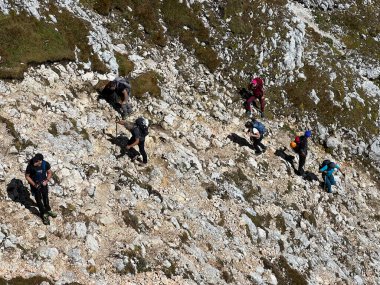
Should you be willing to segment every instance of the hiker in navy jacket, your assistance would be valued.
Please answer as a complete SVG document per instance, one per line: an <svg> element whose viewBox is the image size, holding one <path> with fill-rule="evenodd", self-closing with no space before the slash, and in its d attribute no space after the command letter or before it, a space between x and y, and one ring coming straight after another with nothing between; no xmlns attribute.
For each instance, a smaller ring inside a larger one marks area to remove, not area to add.
<svg viewBox="0 0 380 285"><path fill-rule="evenodd" d="M58 215L52 211L49 204L48 191L48 183L52 176L51 167L49 163L45 161L43 155L38 152L29 162L26 169L25 174L26 179L30 185L32 194L35 198L39 211L41 217L45 225L49 225L49 216L54 218Z"/></svg>

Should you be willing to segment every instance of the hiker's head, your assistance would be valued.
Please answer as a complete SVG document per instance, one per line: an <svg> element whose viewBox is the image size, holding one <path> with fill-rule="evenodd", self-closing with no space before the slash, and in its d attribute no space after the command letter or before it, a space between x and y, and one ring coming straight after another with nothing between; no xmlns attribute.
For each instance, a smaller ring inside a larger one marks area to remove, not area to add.
<svg viewBox="0 0 380 285"><path fill-rule="evenodd" d="M44 158L42 154L38 153L32 158L32 162L34 166L41 166L43 159Z"/></svg>
<svg viewBox="0 0 380 285"><path fill-rule="evenodd" d="M115 90L117 85L116 81L111 81L109 87L111 90Z"/></svg>
<svg viewBox="0 0 380 285"><path fill-rule="evenodd" d="M310 130L306 130L308 131L305 131L305 137L307 138L311 137L311 133L312 134Z"/></svg>
<svg viewBox="0 0 380 285"><path fill-rule="evenodd" d="M254 88L255 87L258 85L258 81L256 78L251 80L251 84Z"/></svg>
<svg viewBox="0 0 380 285"><path fill-rule="evenodd" d="M331 168L335 168L336 167L336 163L332 162L328 165L330 169Z"/></svg>
<svg viewBox="0 0 380 285"><path fill-rule="evenodd" d="M245 124L245 127L249 129L252 128L252 122L251 121L247 121Z"/></svg>

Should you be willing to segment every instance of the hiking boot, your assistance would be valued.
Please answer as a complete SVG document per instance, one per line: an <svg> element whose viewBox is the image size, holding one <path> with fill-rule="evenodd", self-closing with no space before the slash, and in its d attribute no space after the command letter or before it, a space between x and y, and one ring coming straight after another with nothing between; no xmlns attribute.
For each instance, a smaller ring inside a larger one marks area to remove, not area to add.
<svg viewBox="0 0 380 285"><path fill-rule="evenodd" d="M55 218L57 217L57 213L56 213L52 211L48 211L47 213L50 217Z"/></svg>
<svg viewBox="0 0 380 285"><path fill-rule="evenodd" d="M267 149L267 147L264 147L262 150L263 153L265 153Z"/></svg>
<svg viewBox="0 0 380 285"><path fill-rule="evenodd" d="M261 150L257 150L256 149L255 154L259 155L263 153Z"/></svg>
<svg viewBox="0 0 380 285"><path fill-rule="evenodd" d="M42 220L44 225L50 225L49 216L46 212L43 216Z"/></svg>
<svg viewBox="0 0 380 285"><path fill-rule="evenodd" d="M261 118L265 118L264 112L261 112Z"/></svg>

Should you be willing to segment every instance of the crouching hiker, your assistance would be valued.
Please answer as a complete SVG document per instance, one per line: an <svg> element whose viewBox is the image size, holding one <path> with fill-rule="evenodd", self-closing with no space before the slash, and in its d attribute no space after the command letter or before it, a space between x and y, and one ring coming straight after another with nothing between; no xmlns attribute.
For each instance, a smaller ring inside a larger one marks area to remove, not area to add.
<svg viewBox="0 0 380 285"><path fill-rule="evenodd" d="M251 121L246 122L245 127L248 129L247 132L252 142L255 149L255 153L258 154L265 152L267 147L261 142L266 132L266 129L264 125L260 122L255 119L251 119L253 120Z"/></svg>
<svg viewBox="0 0 380 285"><path fill-rule="evenodd" d="M320 166L319 172L323 173L322 174L324 189L325 191L327 187L327 193L332 193L331 186L336 184L333 173L336 171L334 170L340 171L344 177L345 175L341 170L339 165L329 160L324 160Z"/></svg>
<svg viewBox="0 0 380 285"><path fill-rule="evenodd" d="M148 161L147 158L147 154L145 150L145 139L149 132L148 133L149 124L148 120L142 117L139 117L130 129L132 136L127 143L127 147L126 145L127 152L132 148L137 145L138 145L140 154L141 154L143 159L142 161L142 165L146 165ZM123 125L127 127L128 123L123 120L119 120L121 121L117 121L117 123ZM131 159L134 160L138 157L135 157Z"/></svg>
<svg viewBox="0 0 380 285"><path fill-rule="evenodd" d="M116 77L114 80L109 82L105 87L102 92L102 96L112 105L114 109L120 113L124 120L128 115L132 113L132 107L129 101L130 96L131 92L131 86L128 80L121 77Z"/></svg>
<svg viewBox="0 0 380 285"><path fill-rule="evenodd" d="M30 185L32 194L35 198L39 211L41 217L45 225L50 225L49 216L54 218L58 215L55 212L51 211L51 208L49 204L48 191L48 183L52 176L51 168L49 163L45 161L43 155L38 152L29 162L26 169L25 174L26 179Z"/></svg>

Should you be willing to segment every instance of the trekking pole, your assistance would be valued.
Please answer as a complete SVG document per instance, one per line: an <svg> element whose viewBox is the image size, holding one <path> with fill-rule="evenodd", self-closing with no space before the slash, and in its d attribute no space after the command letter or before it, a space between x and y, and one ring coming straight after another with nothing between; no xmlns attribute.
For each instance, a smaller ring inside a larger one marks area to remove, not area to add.
<svg viewBox="0 0 380 285"><path fill-rule="evenodd" d="M116 123L116 130L115 141L114 150L114 154L116 154L116 145L118 133L118 125L117 120L118 122L118 118L116 115L115 125Z"/></svg>

